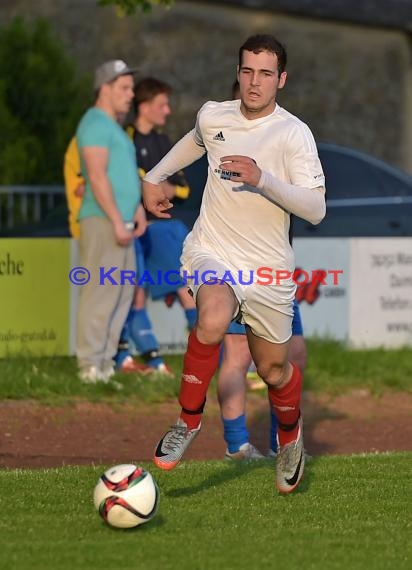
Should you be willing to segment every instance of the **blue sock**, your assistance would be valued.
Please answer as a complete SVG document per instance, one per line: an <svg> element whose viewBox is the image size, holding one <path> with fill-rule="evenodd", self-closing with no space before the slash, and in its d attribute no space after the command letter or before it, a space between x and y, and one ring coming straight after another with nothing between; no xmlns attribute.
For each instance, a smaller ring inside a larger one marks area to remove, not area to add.
<svg viewBox="0 0 412 570"><path fill-rule="evenodd" d="M128 341L129 343L129 334L127 321L123 327L119 341L118 347L118 351L114 358L116 368L119 368L127 357L130 356L129 346Z"/></svg>
<svg viewBox="0 0 412 570"><path fill-rule="evenodd" d="M160 365L164 363L163 359L161 357L157 356L158 357L151 358L147 358L146 360L146 364L154 368L158 368Z"/></svg>
<svg viewBox="0 0 412 570"><path fill-rule="evenodd" d="M159 345L156 337L153 331L151 322L147 313L146 309L132 309L129 314L128 321L130 336L139 354L143 356L149 365L156 367L163 362L162 358L158 356Z"/></svg>
<svg viewBox="0 0 412 570"><path fill-rule="evenodd" d="M197 310L196 308L192 308L190 309L184 309L188 327L191 331L194 327L196 323L197 319Z"/></svg>
<svg viewBox="0 0 412 570"><path fill-rule="evenodd" d="M245 414L244 414L232 420L226 419L222 417L223 424L224 430L224 438L227 444L229 453L233 453L239 451L240 446L245 443L249 442L249 435L246 424L246 418Z"/></svg>
<svg viewBox="0 0 412 570"><path fill-rule="evenodd" d="M278 448L277 441L277 428L278 424L276 416L272 410L270 410L270 449L276 453Z"/></svg>

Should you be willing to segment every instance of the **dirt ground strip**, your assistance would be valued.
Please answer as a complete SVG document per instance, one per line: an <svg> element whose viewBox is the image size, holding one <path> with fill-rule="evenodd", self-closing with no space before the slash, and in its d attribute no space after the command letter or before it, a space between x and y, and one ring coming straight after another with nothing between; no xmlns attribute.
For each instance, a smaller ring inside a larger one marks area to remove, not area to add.
<svg viewBox="0 0 412 570"><path fill-rule="evenodd" d="M21 467L55 467L63 465L109 464L150 460L157 440L176 419L178 408L175 401L157 405L133 407L128 405L116 406L80 402L75 405L58 408L45 406L34 402L4 401L0 403L0 467L12 468ZM363 389L335 398L304 393L305 445L308 452L313 455L412 450L412 394L398 393L388 393L376 398ZM218 459L224 456L225 449L219 412L216 401L210 398L204 419L202 432L185 457L189 459ZM265 397L251 393L248 397L248 415L252 442L265 453L268 447L268 407Z"/></svg>

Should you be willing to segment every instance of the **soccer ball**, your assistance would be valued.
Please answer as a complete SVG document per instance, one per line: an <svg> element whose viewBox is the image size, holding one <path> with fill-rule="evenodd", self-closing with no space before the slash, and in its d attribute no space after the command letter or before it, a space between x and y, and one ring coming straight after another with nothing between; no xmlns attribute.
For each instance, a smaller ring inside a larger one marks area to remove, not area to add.
<svg viewBox="0 0 412 570"><path fill-rule="evenodd" d="M109 468L99 479L94 490L93 498L95 507L101 516L109 525L120 528L131 528L147 522L156 514L159 502L159 490L155 481L149 472L138 466L131 464L121 464Z"/></svg>

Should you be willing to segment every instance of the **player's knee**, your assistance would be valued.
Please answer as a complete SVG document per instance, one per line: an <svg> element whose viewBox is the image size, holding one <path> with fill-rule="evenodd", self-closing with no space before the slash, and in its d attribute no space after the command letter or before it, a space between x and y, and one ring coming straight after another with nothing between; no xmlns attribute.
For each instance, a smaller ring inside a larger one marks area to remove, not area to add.
<svg viewBox="0 0 412 570"><path fill-rule="evenodd" d="M231 318L230 308L226 306L217 304L218 306L212 302L208 301L198 307L198 319L196 328L198 337L201 342L208 344L213 344L221 342L223 339L230 322Z"/></svg>
<svg viewBox="0 0 412 570"><path fill-rule="evenodd" d="M223 317L218 317L214 313L203 311L198 313L198 321L196 327L196 333L199 341L205 344L216 344L222 342L227 328L227 324Z"/></svg>
<svg viewBox="0 0 412 570"><path fill-rule="evenodd" d="M257 372L260 377L270 386L279 387L284 381L286 370L284 363L270 362L262 362L257 367Z"/></svg>

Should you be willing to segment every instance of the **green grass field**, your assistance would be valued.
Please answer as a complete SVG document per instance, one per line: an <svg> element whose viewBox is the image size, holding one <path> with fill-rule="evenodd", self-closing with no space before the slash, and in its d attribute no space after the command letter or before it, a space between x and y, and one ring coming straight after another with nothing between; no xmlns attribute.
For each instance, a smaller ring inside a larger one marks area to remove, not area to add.
<svg viewBox="0 0 412 570"><path fill-rule="evenodd" d="M84 385L78 379L75 359L67 357L45 358L31 358L27 356L0 360L0 399L34 399L53 404L65 403L72 398L83 398L96 401L160 402L169 399L178 393L182 356L170 356L166 359L177 374L176 380L162 379L152 383L143 378L129 375L117 375L116 380L122 384L122 390L117 390L113 384L93 386ZM351 351L336 341L308 340L309 359L305 379L305 389L320 392L339 393L355 388L367 388L376 395L390 389L411 391L412 361L410 348L391 350L377 349L373 350Z"/></svg>
<svg viewBox="0 0 412 570"><path fill-rule="evenodd" d="M390 454L316 458L308 464L303 482L296 493L287 497L278 496L274 486L274 465L268 460L247 465L235 465L225 462L185 462L170 473L161 472L152 465L145 465L159 482L161 496L159 513L151 522L139 528L125 531L110 529L93 509L92 494L97 477L109 466L68 467L52 470L0 470L0 568L16 570L159 570L256 570L319 570L404 570L411 568L411 453ZM154 382L135 376L115 376L122 389L109 385L85 386L77 379L75 358L33 358L27 356L0 360L0 399L36 399L46 404L65 405L79 399L117 403L161 402L176 397L182 356L167 357L168 362L177 373L177 380L159 379ZM317 392L336 394L356 388L366 388L377 395L388 390L411 391L412 362L410 349L350 351L337 342L310 340L305 388Z"/></svg>
<svg viewBox="0 0 412 570"><path fill-rule="evenodd" d="M184 462L174 471L166 473L146 464L159 483L161 495L159 512L152 521L136 529L120 530L109 528L93 509L92 492L97 478L106 467L70 467L53 470L0 470L1 506L0 529L0 567L16 570L136 570L265 569L294 570L325 569L366 570L405 570L411 568L411 480L410 475L411 453L390 454L318 458L309 463L302 483L297 493L286 497L278 495L274 488L274 467L271 461L261 461L246 465L235 465L225 462Z"/></svg>

